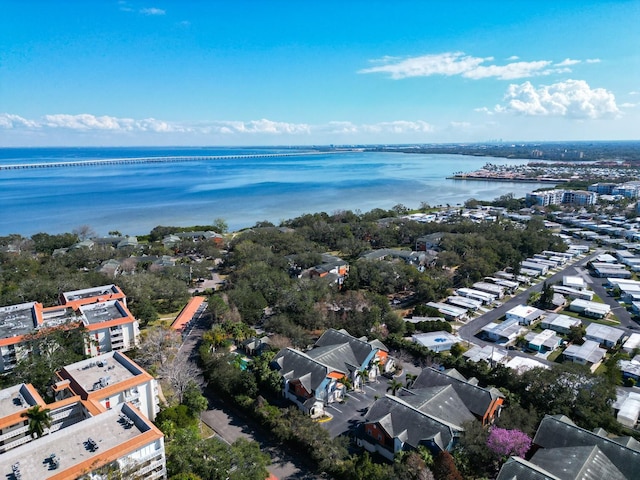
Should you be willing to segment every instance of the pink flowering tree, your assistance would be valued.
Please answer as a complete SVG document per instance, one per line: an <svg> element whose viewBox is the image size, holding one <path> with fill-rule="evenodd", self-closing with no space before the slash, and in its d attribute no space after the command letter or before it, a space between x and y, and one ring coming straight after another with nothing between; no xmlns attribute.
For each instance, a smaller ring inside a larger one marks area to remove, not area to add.
<svg viewBox="0 0 640 480"><path fill-rule="evenodd" d="M528 435L521 431L516 429L512 430L492 427L487 439L487 447L495 454L501 457L515 456L524 457L531 446L532 440Z"/></svg>

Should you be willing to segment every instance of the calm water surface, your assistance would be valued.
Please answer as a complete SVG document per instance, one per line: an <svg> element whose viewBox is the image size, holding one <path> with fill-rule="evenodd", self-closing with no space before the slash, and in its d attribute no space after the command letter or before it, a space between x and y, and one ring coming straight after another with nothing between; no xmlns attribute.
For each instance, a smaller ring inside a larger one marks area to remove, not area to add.
<svg viewBox="0 0 640 480"><path fill-rule="evenodd" d="M507 192L519 197L543 185L505 182L465 181L446 180L453 172L477 170L488 162L499 164L527 163L508 159L446 155L357 152L323 155L268 158L199 160L174 163L127 164L80 167L0 170L0 235L18 233L26 236L40 232L57 233L70 231L82 224L90 225L99 235L115 229L130 235L146 234L157 225L188 226L198 224L211 224L215 218L224 218L233 231L265 220L275 223L303 214L322 211L351 210L369 211L374 208L389 208L400 203L414 209L423 201L432 205L461 204L471 198L491 200ZM189 156L247 154L290 151L281 149L129 148L58 148L54 149L0 149L0 164L38 163L106 158L128 158L184 155Z"/></svg>

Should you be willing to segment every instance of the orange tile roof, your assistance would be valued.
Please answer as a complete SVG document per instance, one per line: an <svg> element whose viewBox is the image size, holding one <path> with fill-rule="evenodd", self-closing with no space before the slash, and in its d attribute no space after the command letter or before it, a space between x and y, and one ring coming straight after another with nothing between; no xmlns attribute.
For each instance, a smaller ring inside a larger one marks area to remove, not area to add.
<svg viewBox="0 0 640 480"><path fill-rule="evenodd" d="M191 299L176 318L170 327L175 330L181 330L188 322L192 320L195 314L198 309L206 299L206 297L196 296Z"/></svg>

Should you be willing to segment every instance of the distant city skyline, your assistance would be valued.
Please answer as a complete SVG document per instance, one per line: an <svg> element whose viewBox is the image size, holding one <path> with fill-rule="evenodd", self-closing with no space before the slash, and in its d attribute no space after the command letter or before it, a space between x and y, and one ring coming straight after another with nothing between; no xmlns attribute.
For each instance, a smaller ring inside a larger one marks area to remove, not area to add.
<svg viewBox="0 0 640 480"><path fill-rule="evenodd" d="M0 146L326 145L479 142L489 141L640 140L640 2L632 0L502 1L339 1L307 2L281 1L78 1L6 0L0 22Z"/></svg>

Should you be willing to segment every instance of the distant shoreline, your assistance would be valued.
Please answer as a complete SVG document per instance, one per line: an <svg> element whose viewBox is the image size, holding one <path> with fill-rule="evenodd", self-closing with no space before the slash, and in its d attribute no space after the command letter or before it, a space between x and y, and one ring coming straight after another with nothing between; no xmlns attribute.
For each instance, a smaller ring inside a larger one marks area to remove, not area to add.
<svg viewBox="0 0 640 480"><path fill-rule="evenodd" d="M495 177L491 175L479 175L459 174L461 175L456 175L445 177L448 180L461 180L484 181L509 182L528 183L549 183L551 184L566 183L570 181L568 179L556 178L513 178Z"/></svg>

